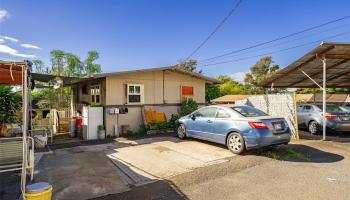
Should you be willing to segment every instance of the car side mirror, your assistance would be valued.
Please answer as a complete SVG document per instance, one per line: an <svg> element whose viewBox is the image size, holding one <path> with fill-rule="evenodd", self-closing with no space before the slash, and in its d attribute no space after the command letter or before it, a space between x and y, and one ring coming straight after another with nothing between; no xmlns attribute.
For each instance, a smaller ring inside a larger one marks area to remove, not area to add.
<svg viewBox="0 0 350 200"><path fill-rule="evenodd" d="M193 114L189 117L193 120L197 119L195 118L197 117Z"/></svg>

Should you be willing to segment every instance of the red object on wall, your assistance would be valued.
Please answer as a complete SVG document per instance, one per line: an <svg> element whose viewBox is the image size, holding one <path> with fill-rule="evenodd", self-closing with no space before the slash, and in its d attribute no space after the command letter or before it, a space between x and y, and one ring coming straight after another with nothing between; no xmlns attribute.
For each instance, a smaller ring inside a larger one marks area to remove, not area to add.
<svg viewBox="0 0 350 200"><path fill-rule="evenodd" d="M193 87L187 86L182 86L182 95L185 96L193 96Z"/></svg>
<svg viewBox="0 0 350 200"><path fill-rule="evenodd" d="M83 119L81 118L77 118L75 122L75 125L78 127L82 127L83 123Z"/></svg>

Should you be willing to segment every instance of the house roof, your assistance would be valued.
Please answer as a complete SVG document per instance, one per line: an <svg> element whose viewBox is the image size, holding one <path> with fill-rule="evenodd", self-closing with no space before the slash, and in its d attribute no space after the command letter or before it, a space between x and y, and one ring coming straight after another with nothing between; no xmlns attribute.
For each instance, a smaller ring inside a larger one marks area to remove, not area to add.
<svg viewBox="0 0 350 200"><path fill-rule="evenodd" d="M251 96L254 96L252 95L227 95L211 100L212 103L223 103L227 102L226 103L230 102L234 103L236 101L245 99Z"/></svg>
<svg viewBox="0 0 350 200"><path fill-rule="evenodd" d="M112 72L96 74L93 75L94 78L98 78L116 75L126 74L133 73L144 72L163 71L172 71L187 75L200 79L204 80L209 83L215 84L220 82L219 80L206 76L202 75L202 74L181 69L175 66L170 66L166 67L162 67L150 68L133 70L114 72Z"/></svg>
<svg viewBox="0 0 350 200"><path fill-rule="evenodd" d="M305 75L304 72L318 83L322 83L323 77L323 66L322 59L325 58L327 65L327 80L326 78L327 87L344 88L350 87L350 43L344 43L324 42L297 60L281 70L258 85L264 87L287 88L318 88L318 86Z"/></svg>
<svg viewBox="0 0 350 200"><path fill-rule="evenodd" d="M125 71L113 72L94 74L90 76L92 77L75 77L57 76L45 74L33 73L33 79L38 81L47 82L51 81L57 77L63 80L63 85L71 85L76 83L83 82L110 76L126 74L133 73L143 72L164 71L172 71L186 75L196 78L204 80L208 83L212 84L216 84L221 82L220 81L216 79L209 77L203 75L199 73L191 72L184 70L174 66L173 66L168 67L148 68L144 69L132 70Z"/></svg>

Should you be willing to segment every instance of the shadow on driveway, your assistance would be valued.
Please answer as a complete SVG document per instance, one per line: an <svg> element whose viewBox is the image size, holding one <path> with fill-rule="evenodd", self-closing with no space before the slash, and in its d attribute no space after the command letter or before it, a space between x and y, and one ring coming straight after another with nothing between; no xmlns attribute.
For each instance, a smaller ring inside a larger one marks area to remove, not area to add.
<svg viewBox="0 0 350 200"><path fill-rule="evenodd" d="M299 162L320 163L331 163L340 161L344 159L344 157L340 155L333 153L328 152L309 146L301 144L290 144L288 145L284 145L251 150L245 153L244 155L252 155L268 157L273 159L286 161L293 162Z"/></svg>
<svg viewBox="0 0 350 200"><path fill-rule="evenodd" d="M112 194L103 197L95 198L93 199L96 200L135 200L142 199L146 200L151 199L156 199L177 200L185 200L189 199L186 195L179 190L176 186L169 181L162 180L160 181L154 182L149 184L137 187L134 188L128 191L122 193Z"/></svg>

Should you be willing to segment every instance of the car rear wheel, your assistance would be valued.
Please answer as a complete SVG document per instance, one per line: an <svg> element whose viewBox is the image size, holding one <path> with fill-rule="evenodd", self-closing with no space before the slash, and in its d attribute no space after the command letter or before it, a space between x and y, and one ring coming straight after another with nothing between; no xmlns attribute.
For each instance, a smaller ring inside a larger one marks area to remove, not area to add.
<svg viewBox="0 0 350 200"><path fill-rule="evenodd" d="M311 121L309 124L308 128L309 132L313 135L318 133L319 131L319 124L315 121Z"/></svg>
<svg viewBox="0 0 350 200"><path fill-rule="evenodd" d="M227 146L231 152L235 153L236 154L241 154L245 149L245 143L243 137L242 138L241 134L234 132L235 133L230 133L230 134L227 139Z"/></svg>
<svg viewBox="0 0 350 200"><path fill-rule="evenodd" d="M180 124L177 129L177 136L181 139L185 139L186 137L186 128L184 124Z"/></svg>

